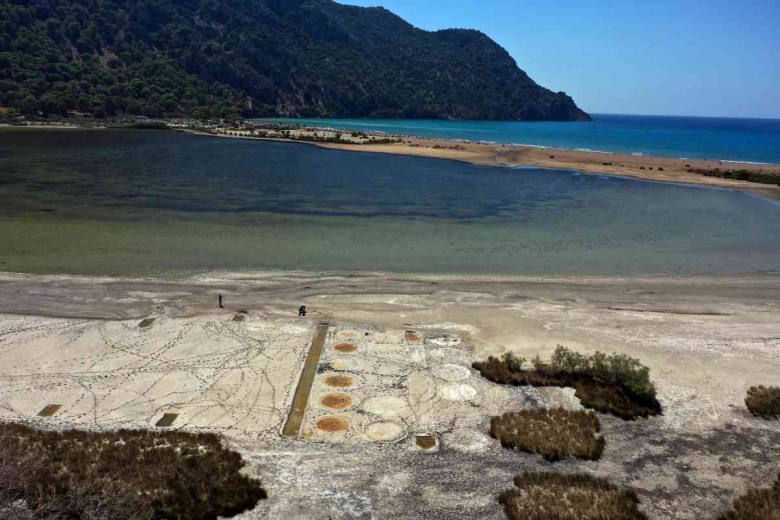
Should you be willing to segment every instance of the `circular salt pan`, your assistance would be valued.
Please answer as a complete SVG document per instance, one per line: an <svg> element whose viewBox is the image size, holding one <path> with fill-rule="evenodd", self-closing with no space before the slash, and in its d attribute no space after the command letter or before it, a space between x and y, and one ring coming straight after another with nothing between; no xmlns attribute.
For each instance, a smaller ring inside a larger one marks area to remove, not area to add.
<svg viewBox="0 0 780 520"><path fill-rule="evenodd" d="M331 375L326 377L324 381L325 385L330 387L339 388L345 388L352 387L355 383L354 378L350 376L339 374Z"/></svg>
<svg viewBox="0 0 780 520"><path fill-rule="evenodd" d="M352 353L358 350L358 346L353 343L346 342L337 344L333 348L337 351L343 353Z"/></svg>
<svg viewBox="0 0 780 520"><path fill-rule="evenodd" d="M434 336L428 339L429 343L444 347L457 345L461 343L461 339L459 337L447 334L440 335Z"/></svg>
<svg viewBox="0 0 780 520"><path fill-rule="evenodd" d="M331 363L331 365L334 370L345 371L352 371L358 368L361 364L354 358L348 358L341 357L334 359Z"/></svg>
<svg viewBox="0 0 780 520"><path fill-rule="evenodd" d="M341 417L325 417L327 418L320 419L317 423L317 428L322 431L329 432L337 432L346 431L350 426L349 421Z"/></svg>
<svg viewBox="0 0 780 520"><path fill-rule="evenodd" d="M363 409L367 412L377 415L384 416L396 416L401 415L409 409L406 401L402 398L391 395L387 395L383 396L379 396L368 399L363 403Z"/></svg>
<svg viewBox="0 0 780 520"><path fill-rule="evenodd" d="M432 370L435 376L446 381L461 381L470 378L470 370L460 365L447 364L447 365L438 366Z"/></svg>
<svg viewBox="0 0 780 520"><path fill-rule="evenodd" d="M470 385L459 383L451 383L442 385L437 388L437 394L444 399L454 401L466 401L471 399L476 396L476 390Z"/></svg>
<svg viewBox="0 0 780 520"><path fill-rule="evenodd" d="M352 399L349 395L345 394L337 393L332 393L326 395L322 397L320 401L323 406L334 409L343 410L350 407L352 404Z"/></svg>
<svg viewBox="0 0 780 520"><path fill-rule="evenodd" d="M377 421L367 425L365 429L365 435L370 439L376 441L395 441L405 436L406 430L404 426L395 422L387 421Z"/></svg>
<svg viewBox="0 0 780 520"><path fill-rule="evenodd" d="M479 432L471 430L456 430L451 433L445 435L444 440L445 445L461 452L473 453L484 452L489 448L490 440L487 436Z"/></svg>
<svg viewBox="0 0 780 520"><path fill-rule="evenodd" d="M428 359L442 361L446 361L451 363L470 364L471 360L471 356L466 352L452 348L439 348L427 352Z"/></svg>

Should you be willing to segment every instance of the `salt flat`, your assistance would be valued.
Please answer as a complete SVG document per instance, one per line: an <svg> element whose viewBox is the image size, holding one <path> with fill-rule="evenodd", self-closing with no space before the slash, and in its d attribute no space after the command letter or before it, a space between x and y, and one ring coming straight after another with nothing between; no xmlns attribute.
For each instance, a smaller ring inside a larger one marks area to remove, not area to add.
<svg viewBox="0 0 780 520"><path fill-rule="evenodd" d="M248 460L247 471L262 478L270 497L243 518L503 518L495 496L522 470L586 471L636 488L649 518L696 518L717 513L748 486L767 485L780 468L780 425L750 417L743 404L746 389L753 384L780 384L780 276L774 274L685 277L604 278L433 277L327 273L214 273L181 280L128 279L1 274L0 284L0 418L51 428L153 428L165 412L178 414L170 428L220 432ZM664 410L663 416L632 422L600 416L607 447L601 461L547 463L539 457L506 451L486 435L490 416L524 407L580 405L572 392L564 389L507 388L488 382L470 367L472 361L509 350L525 357L549 355L558 343L582 352L598 350L630 354L649 366ZM328 323L328 331L299 435L289 438L281 434L317 323ZM436 439L432 450L417 446L418 435ZM37 415L46 405L62 405L50 418ZM302 302L311 310L305 319L296 315ZM225 309L217 308L217 293L225 295Z"/></svg>

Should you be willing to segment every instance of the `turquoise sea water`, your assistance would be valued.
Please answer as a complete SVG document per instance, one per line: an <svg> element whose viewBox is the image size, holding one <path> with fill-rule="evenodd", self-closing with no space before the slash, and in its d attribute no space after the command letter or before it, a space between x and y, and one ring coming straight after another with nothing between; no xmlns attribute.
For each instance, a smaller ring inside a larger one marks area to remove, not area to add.
<svg viewBox="0 0 780 520"><path fill-rule="evenodd" d="M780 164L780 120L758 119L675 117L661 116L605 115L594 114L592 122L570 123L548 122L500 122L478 121L321 119L275 119L267 121L289 122L354 130L379 131L414 136L566 148L666 156L678 158L700 158Z"/></svg>
<svg viewBox="0 0 780 520"><path fill-rule="evenodd" d="M481 167L454 161L330 150L302 144L225 139L155 131L0 131L0 271L138 275L188 274L212 270L298 269L306 270L516 274L531 275L675 273L780 270L780 205L738 192L528 168Z"/></svg>

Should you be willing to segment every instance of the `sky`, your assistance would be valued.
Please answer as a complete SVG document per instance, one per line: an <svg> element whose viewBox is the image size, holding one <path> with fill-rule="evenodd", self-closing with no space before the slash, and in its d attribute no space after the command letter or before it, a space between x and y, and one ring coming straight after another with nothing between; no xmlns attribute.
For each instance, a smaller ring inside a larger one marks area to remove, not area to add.
<svg viewBox="0 0 780 520"><path fill-rule="evenodd" d="M780 118L780 0L535 0L337 0L341 3L364 6L383 6L421 29L470 28L481 30L506 49L535 82L555 91L565 91L587 112L598 113Z"/></svg>

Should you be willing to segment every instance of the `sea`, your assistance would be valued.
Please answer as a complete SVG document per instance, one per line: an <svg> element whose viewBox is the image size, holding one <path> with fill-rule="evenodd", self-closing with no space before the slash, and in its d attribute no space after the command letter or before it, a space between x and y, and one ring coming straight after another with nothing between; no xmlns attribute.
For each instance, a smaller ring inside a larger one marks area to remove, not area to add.
<svg viewBox="0 0 780 520"><path fill-rule="evenodd" d="M450 160L330 150L304 144L221 138L152 130L4 130L0 131L0 271L177 277L212 271L251 271L271 269L344 272L377 271L400 273L543 275L616 275L779 271L780 267L780 206L777 202L730 190L652 182L564 170L478 166ZM561 132L571 132L569 124L558 124ZM399 125L421 125L425 122L395 122Z"/></svg>
<svg viewBox="0 0 780 520"><path fill-rule="evenodd" d="M267 121L322 126L350 130L375 131L421 137L454 139L470 141L611 152L667 156L668 157L780 164L780 119L713 118L592 114L593 121L564 123L556 122L502 122L480 121L402 120L338 119L263 119Z"/></svg>

